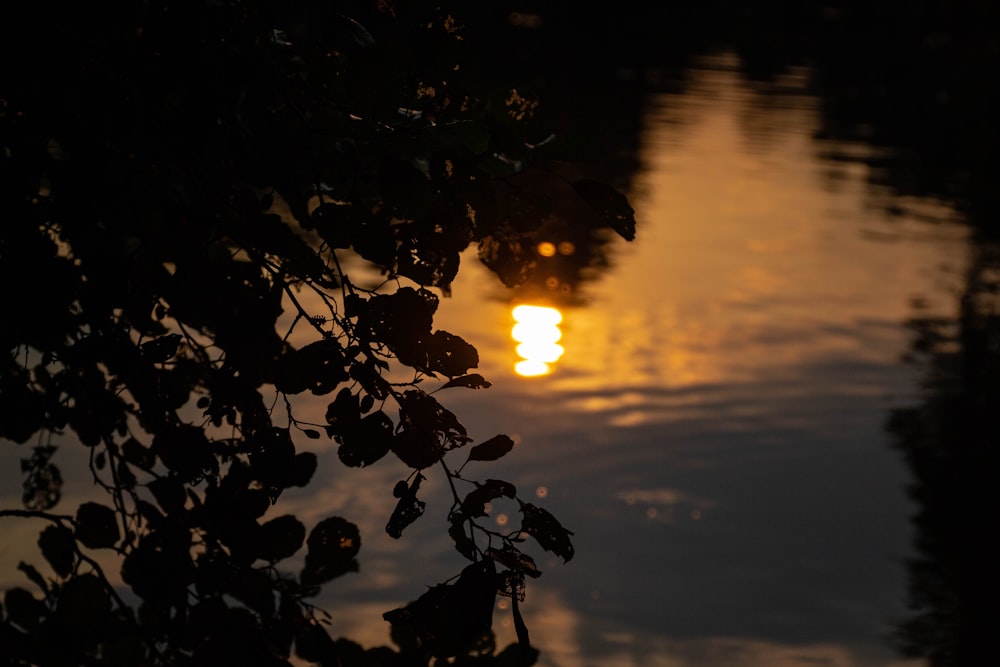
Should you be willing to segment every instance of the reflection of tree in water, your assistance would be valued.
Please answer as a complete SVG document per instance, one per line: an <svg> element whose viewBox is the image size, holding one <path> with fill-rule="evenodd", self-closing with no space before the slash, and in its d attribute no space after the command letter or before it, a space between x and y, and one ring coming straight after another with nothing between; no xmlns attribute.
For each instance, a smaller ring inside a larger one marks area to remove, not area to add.
<svg viewBox="0 0 1000 667"><path fill-rule="evenodd" d="M517 287L518 298L526 300L554 301L566 306L580 301L578 286L595 272L608 266L608 245L613 237L609 232L609 225L624 238L632 240L636 234L631 209L624 197L600 182L586 179L573 181L553 170L509 179L501 196L500 216L497 226L479 242L479 257L509 287Z"/></svg>
<svg viewBox="0 0 1000 667"><path fill-rule="evenodd" d="M607 59L661 72L671 91L683 90L684 80L673 76L691 54L731 48L739 55L743 75L765 92L794 66L808 67L807 93L818 97L820 117L819 150L830 161L862 161L873 189L894 193L881 201L888 212L902 213L906 196L939 200L955 208L976 231L973 262L957 322L914 321L928 365L927 396L921 405L894 413L890 427L913 470L919 555L910 566L914 616L900 624L899 641L908 655L929 657L934 665L995 665L994 606L1000 598L991 539L1000 429L996 411L1000 401L1000 258L994 241L1000 230L1000 174L998 170L1000 91L995 81L1000 65L996 28L1000 15L998 3L931 0L920 2L775 2L661 3L643 13L625 1L603 30L593 25L576 31L588 35L595 62ZM839 149L838 142L873 147L859 157Z"/></svg>
<svg viewBox="0 0 1000 667"><path fill-rule="evenodd" d="M994 78L1000 59L993 32L980 27L995 24L998 9L992 3L968 3L959 11L948 2L915 4L831 5L822 31L804 52L812 58L814 91L821 97L822 140L861 141L881 151L859 158L832 151L827 157L837 160L862 160L869 168L869 182L896 194L937 199L955 207L976 230L972 262L956 322L914 320L927 364L926 398L921 405L894 413L889 426L914 473L913 496L919 507L915 518L919 554L910 565L910 593L915 615L899 625L898 643L907 655L928 657L933 665L984 665L995 653L991 611L999 597L996 566L988 545L1000 435L995 406L1000 405L1000 305L997 300L1000 265L994 238L998 230L996 113L1000 110ZM884 200L888 211L900 213L898 197ZM767 60L751 56L752 68Z"/></svg>
<svg viewBox="0 0 1000 667"><path fill-rule="evenodd" d="M1000 95L994 82L1000 63L995 28L1000 17L997 3L980 2L954 3L938 0L913 3L894 1L875 3L826 2L822 3L764 3L762 8L747 12L748 29L731 32L749 78L771 80L791 65L808 65L812 71L810 91L820 98L821 127L818 139L860 142L879 149L879 154L859 157L832 151L825 156L837 160L860 160L869 167L869 180L875 186L889 186L898 194L939 198L956 206L982 228L997 229L998 194L996 150L1000 140L995 119L1000 113Z"/></svg>
<svg viewBox="0 0 1000 667"><path fill-rule="evenodd" d="M913 324L919 335L915 345L927 365L923 404L894 412L888 426L916 477L910 492L919 505L916 517L918 556L910 562L910 590L913 615L899 625L899 644L908 655L929 657L933 666L992 664L989 658L996 655L995 606L1000 597L993 533L995 524L996 476L1000 459L1000 419L997 414L1000 398L1000 251L996 245L983 245L969 274L957 321L916 319Z"/></svg>
<svg viewBox="0 0 1000 667"><path fill-rule="evenodd" d="M766 96L793 66L809 68L805 92L818 97L820 117L818 152L833 163L861 161L875 190L894 194L880 200L889 213L904 213L905 196L939 200L955 208L976 231L975 254L957 322L914 320L928 367L927 396L921 405L894 413L890 427L914 472L919 554L910 567L914 616L901 624L899 638L908 655L929 657L934 665L993 665L993 606L1000 598L990 538L1000 437L996 408L1000 403L1000 309L996 296L1000 283L1000 262L994 240L1000 230L1000 175L998 171L1000 90L995 81L1000 64L996 33L1000 12L998 3L894 0L879 3L774 1L763 2L645 3L625 1L596 18L561 12L545 45L520 40L514 52L525 63L549 62L583 79L623 72L652 83L651 89L684 92L683 68L694 55L732 48L739 55L743 76ZM547 272L538 266L532 288L544 294ZM859 156L848 148L859 143L873 148ZM586 44L585 53L566 47L573 43ZM586 86L578 86L575 95L586 100Z"/></svg>

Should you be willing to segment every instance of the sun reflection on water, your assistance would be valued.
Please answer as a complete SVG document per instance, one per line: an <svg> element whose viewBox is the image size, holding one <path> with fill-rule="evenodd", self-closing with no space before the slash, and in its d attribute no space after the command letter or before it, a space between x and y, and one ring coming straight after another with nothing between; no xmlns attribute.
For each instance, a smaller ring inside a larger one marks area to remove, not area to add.
<svg viewBox="0 0 1000 667"><path fill-rule="evenodd" d="M522 304L515 307L511 313L516 322L511 331L512 338L520 344L515 348L521 360L515 364L515 372L519 375L526 377L545 375L551 372L551 366L564 354L564 348L556 342L563 337L558 325L562 322L563 317L559 310L554 307Z"/></svg>

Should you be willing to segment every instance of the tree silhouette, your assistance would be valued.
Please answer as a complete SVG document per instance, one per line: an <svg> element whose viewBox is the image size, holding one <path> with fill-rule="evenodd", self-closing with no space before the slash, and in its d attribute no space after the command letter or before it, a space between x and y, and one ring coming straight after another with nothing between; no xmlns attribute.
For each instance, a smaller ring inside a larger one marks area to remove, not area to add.
<svg viewBox="0 0 1000 667"><path fill-rule="evenodd" d="M18 443L37 442L23 458L24 508L0 510L0 516L46 520L37 542L54 578L23 562L19 567L34 588L10 588L3 597L0 643L5 664L84 665L287 665L291 655L319 664L418 664L456 656L456 664L531 664L536 656L517 606L537 568L522 546L527 538L566 561L574 556L569 532L547 510L520 499L512 482L466 477L463 461L493 461L510 452L513 442L503 434L476 444L436 392L486 388L472 344L432 324L440 292L447 293L465 247L479 242L491 267L509 284L535 259L525 236L558 216L565 203L522 188L518 178L563 157L535 116L536 99L476 77L479 54L461 15L433 3L203 2L137 2L103 6L24 5L20 28L2 46L4 62L15 63L0 88L0 194L5 221L0 230L0 340L7 351L0 374L0 437ZM328 634L311 599L324 584L358 568L359 529L345 517L329 516L310 527L275 507L286 489L308 485L318 464L314 453L296 450L299 439L330 440L347 467L371 466L391 453L412 470L391 491L398 501L385 529L396 539L426 511L419 486L432 473L446 478L453 497L442 524L470 565L405 607L385 613L399 650L363 648ZM89 470L107 498L64 511L59 506L62 480L50 434L70 434L89 450ZM568 184L595 218L630 239L635 223L626 200L602 182L578 179ZM519 643L497 653L490 637L492 608L497 594L510 597ZM511 498L521 509L520 527L500 533L483 524L490 501ZM340 262L348 249L381 268L386 281L377 287L353 282ZM93 555L113 553L130 595L117 591ZM304 414L302 396L332 396L324 415Z"/></svg>
<svg viewBox="0 0 1000 667"><path fill-rule="evenodd" d="M983 240L972 256L955 318L915 318L911 324L916 333L913 356L926 369L921 403L893 411L887 427L915 477L909 489L917 507L914 516L916 554L908 563L911 613L897 623L896 643L904 655L924 658L935 667L988 664L995 661L997 650L991 619L1000 591L1000 579L989 544L988 527L991 523L993 478L999 462L996 445L1000 431L994 408L1000 400L1000 288L1000 255L996 243Z"/></svg>

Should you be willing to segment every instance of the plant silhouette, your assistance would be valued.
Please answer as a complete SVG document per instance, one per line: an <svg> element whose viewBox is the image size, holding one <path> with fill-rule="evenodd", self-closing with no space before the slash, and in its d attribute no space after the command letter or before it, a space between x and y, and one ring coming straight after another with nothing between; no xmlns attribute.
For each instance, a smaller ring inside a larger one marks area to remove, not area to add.
<svg viewBox="0 0 1000 667"><path fill-rule="evenodd" d="M1000 253L995 242L984 241L973 251L954 318L920 317L910 321L915 334L912 357L925 370L922 399L918 404L894 410L886 426L914 475L909 490L917 508L913 517L916 553L908 564L910 612L896 623L895 641L902 654L923 659L934 667L987 664L994 660L996 649L991 620L1000 588L1000 583L984 527L990 525L993 474L998 466L996 443L1000 434L994 406L1000 401L1000 272Z"/></svg>
<svg viewBox="0 0 1000 667"><path fill-rule="evenodd" d="M0 88L0 191L5 221L0 232L0 338L6 351L0 376L0 439L35 444L22 458L24 508L0 509L0 516L43 519L38 546L53 575L22 562L26 584L4 592L0 641L5 664L84 665L287 665L292 657L325 665L413 665L454 658L455 664L531 664L537 655L518 610L526 579L540 574L522 545L529 539L568 562L574 554L570 533L545 509L520 499L513 482L467 477L463 462L499 460L514 445L504 434L476 444L436 392L487 389L474 346L433 324L433 315L459 269L459 253L473 242L495 250L558 217L565 200L515 196L536 168L561 158L525 96L477 78L475 44L460 15L434 3L204 2L137 2L103 6L25 6L19 33L3 44L5 62L18 62ZM356 569L362 553L359 530L347 517L329 515L310 527L279 508L284 491L311 483L318 457L296 446L304 439L329 441L346 467L372 466L391 454L410 470L390 491L398 501L385 530L397 539L428 510L419 487L433 473L447 479L453 503L435 512L469 566L400 609L385 612L398 648L367 649L330 636L312 599L324 584ZM90 473L107 497L69 509L60 505L62 480L53 433L77 441L89 451ZM601 182L579 179L568 184L595 219L631 239L635 224L626 199ZM519 643L498 652L490 635L495 596L510 597ZM483 523L490 502L504 497L519 505L521 526L501 533ZM381 286L352 281L342 262L348 249L383 270ZM508 282L534 260L529 246L520 254L493 252L491 267ZM97 554L113 555L128 592L114 587ZM302 396L328 396L326 414L306 414Z"/></svg>

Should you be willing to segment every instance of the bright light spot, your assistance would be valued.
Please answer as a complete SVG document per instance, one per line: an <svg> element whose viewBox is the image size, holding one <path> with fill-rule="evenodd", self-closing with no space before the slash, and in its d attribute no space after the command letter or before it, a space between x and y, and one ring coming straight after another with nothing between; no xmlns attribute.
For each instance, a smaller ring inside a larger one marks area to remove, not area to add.
<svg viewBox="0 0 1000 667"><path fill-rule="evenodd" d="M535 495L539 498L544 498L548 495L548 491L547 487L543 486L538 486L535 491Z"/></svg>
<svg viewBox="0 0 1000 667"><path fill-rule="evenodd" d="M559 310L551 307L527 305L519 305L513 309L512 314L515 321L520 322L534 322L540 324L558 325L563 318Z"/></svg>
<svg viewBox="0 0 1000 667"><path fill-rule="evenodd" d="M543 257L551 257L555 255L557 251L556 245L550 242L545 241L538 244L536 249L539 255Z"/></svg>
<svg viewBox="0 0 1000 667"><path fill-rule="evenodd" d="M505 526L508 522L508 516L505 514L500 514L496 516L496 523L500 526Z"/></svg>
<svg viewBox="0 0 1000 667"><path fill-rule="evenodd" d="M558 360L564 353L564 348L560 345L554 343L534 342L524 342L517 346L516 351L522 358L540 361L547 363L552 363Z"/></svg>
<svg viewBox="0 0 1000 667"><path fill-rule="evenodd" d="M516 341L523 343L548 344L553 344L561 338L562 334L559 328L555 325L541 324L534 322L519 322L513 327L512 336Z"/></svg>
<svg viewBox="0 0 1000 667"><path fill-rule="evenodd" d="M515 371L520 375L528 377L543 375L551 372L549 365L559 359L565 352L564 348L555 343L563 337L558 325L562 320L562 314L555 308L541 306L519 305L513 309L512 315L516 322L511 332L512 338L521 344L517 346L517 353L523 359L515 365Z"/></svg>
<svg viewBox="0 0 1000 667"><path fill-rule="evenodd" d="M515 363L515 372L519 375L526 377L532 377L544 375L551 371L547 363L530 360L523 360Z"/></svg>

